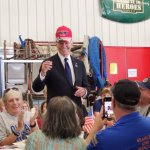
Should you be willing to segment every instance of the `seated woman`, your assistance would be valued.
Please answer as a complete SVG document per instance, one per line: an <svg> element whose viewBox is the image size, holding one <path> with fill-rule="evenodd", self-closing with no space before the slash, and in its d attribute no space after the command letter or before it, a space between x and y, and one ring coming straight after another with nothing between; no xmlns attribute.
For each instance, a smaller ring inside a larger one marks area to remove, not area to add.
<svg viewBox="0 0 150 150"><path fill-rule="evenodd" d="M43 101L40 108L41 113L42 117L46 114L47 108L47 102L45 101Z"/></svg>
<svg viewBox="0 0 150 150"><path fill-rule="evenodd" d="M0 113L0 146L6 145L10 145L14 142L21 141L27 138L27 135L31 132L35 130L36 122L35 123L36 116L36 112L34 117L33 115L31 121L29 117L29 120L25 122L24 121L24 114L25 112L23 108L22 107L22 95L18 88L10 88L5 90L3 96L3 100L5 107L6 111Z"/></svg>
<svg viewBox="0 0 150 150"><path fill-rule="evenodd" d="M28 138L26 142L25 150L56 150L54 149L63 150L69 150L67 149L74 150L85 150L86 148L86 144L85 140L79 137L79 136L81 132L81 128L79 118L77 114L77 110L76 106L72 101L71 99L65 96L62 97L58 96L59 97L54 97L49 101L46 114L44 118L44 120L42 130L38 130L31 134Z"/></svg>
<svg viewBox="0 0 150 150"><path fill-rule="evenodd" d="M22 111L24 111L24 123L28 122L27 123L30 121L28 120L32 121L33 120L37 123L36 126L38 128L37 118L38 114L38 108L39 107L35 106L34 107L30 109L30 108L29 104L27 100L23 100L21 108Z"/></svg>
<svg viewBox="0 0 150 150"><path fill-rule="evenodd" d="M42 128L43 118L45 116L47 109L47 102L45 101L43 101L40 107L39 113L37 119L38 127L41 129Z"/></svg>

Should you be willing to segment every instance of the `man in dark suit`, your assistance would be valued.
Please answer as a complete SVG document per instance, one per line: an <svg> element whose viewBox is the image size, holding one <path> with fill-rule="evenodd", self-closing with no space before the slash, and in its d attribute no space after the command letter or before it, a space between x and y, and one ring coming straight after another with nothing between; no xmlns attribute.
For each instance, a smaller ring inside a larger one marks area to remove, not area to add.
<svg viewBox="0 0 150 150"><path fill-rule="evenodd" d="M45 60L41 65L40 69L39 74L33 83L33 90L36 92L43 90L45 85L47 86L47 101L48 103L50 99L55 96L67 96L71 98L78 106L82 108L82 104L81 97L85 98L88 95L89 91L89 87L86 74L85 67L83 62L71 56L72 38L72 31L68 28L64 26L62 26L57 29L56 33L56 37L58 52L57 54ZM68 66L67 68L66 66L66 62ZM68 72L69 69L69 74Z"/></svg>

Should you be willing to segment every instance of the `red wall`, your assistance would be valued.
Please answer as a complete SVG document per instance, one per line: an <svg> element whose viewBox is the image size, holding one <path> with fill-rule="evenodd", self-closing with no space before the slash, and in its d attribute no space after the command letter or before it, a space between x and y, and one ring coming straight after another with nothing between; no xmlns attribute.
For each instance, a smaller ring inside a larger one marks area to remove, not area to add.
<svg viewBox="0 0 150 150"><path fill-rule="evenodd" d="M150 47L112 47L106 46L105 49L106 50L107 66L108 80L109 78L110 83L112 83L112 84L120 79L127 78L128 78L128 69L137 69L137 77L131 77L128 79L142 81L144 78L149 77L150 77ZM117 63L118 71L118 73L116 74L110 74L110 63Z"/></svg>

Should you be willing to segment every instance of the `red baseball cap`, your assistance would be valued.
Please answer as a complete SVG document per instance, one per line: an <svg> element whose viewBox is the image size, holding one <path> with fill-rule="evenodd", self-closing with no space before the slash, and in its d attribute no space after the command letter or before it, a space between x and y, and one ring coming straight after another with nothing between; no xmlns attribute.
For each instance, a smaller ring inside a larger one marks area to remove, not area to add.
<svg viewBox="0 0 150 150"><path fill-rule="evenodd" d="M69 28L65 26L61 26L57 28L56 35L56 40L57 42L62 41L67 41L68 42L69 41L70 42L72 38L72 32L70 28L69 30Z"/></svg>

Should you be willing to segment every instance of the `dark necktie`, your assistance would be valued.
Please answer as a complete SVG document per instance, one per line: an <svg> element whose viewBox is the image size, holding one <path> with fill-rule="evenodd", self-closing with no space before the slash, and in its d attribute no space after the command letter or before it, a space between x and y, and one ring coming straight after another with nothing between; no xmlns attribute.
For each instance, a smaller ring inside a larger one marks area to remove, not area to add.
<svg viewBox="0 0 150 150"><path fill-rule="evenodd" d="M64 59L65 65L65 69L68 79L71 84L73 84L72 81L72 76L70 67L67 61L68 61L68 58L66 58Z"/></svg>

